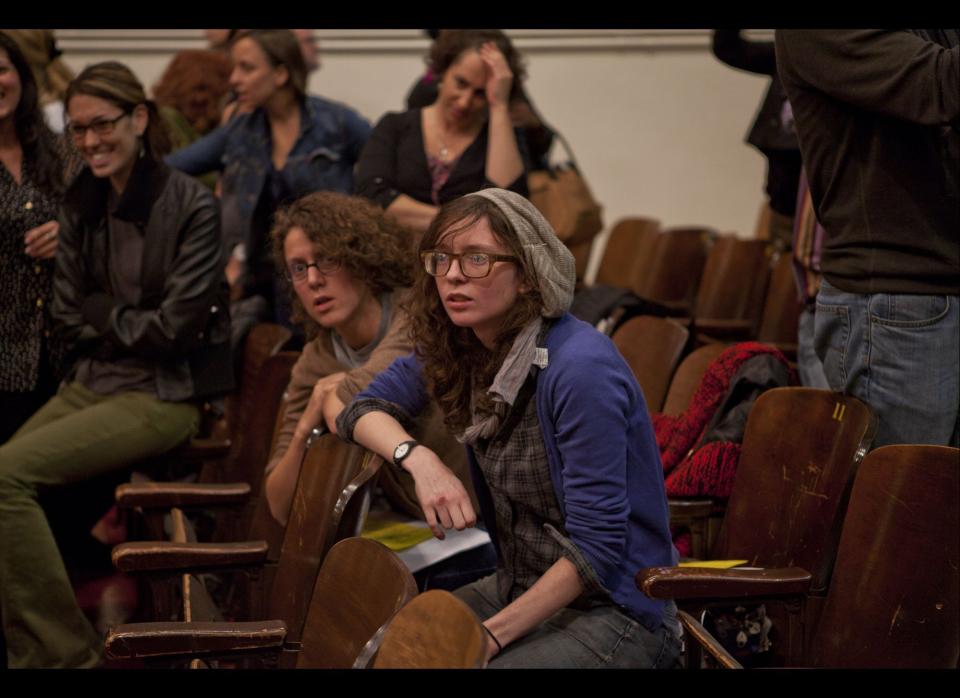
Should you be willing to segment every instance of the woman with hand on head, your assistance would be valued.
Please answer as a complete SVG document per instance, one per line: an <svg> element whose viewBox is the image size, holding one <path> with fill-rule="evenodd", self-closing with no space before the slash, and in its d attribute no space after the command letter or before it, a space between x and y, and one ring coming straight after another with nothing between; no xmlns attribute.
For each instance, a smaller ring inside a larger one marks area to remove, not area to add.
<svg viewBox="0 0 960 698"><path fill-rule="evenodd" d="M380 120L364 149L357 167L356 192L380 204L394 220L422 234L436 215L439 206L462 195L487 187L500 187L527 195L525 156L521 148L522 138L511 122L510 105L518 93L524 72L519 55L505 35L498 30L441 30L431 49L429 60L432 72L441 76L437 100L429 106L400 113L388 113Z"/></svg>
<svg viewBox="0 0 960 698"><path fill-rule="evenodd" d="M395 362L344 410L337 419L340 435L368 447L412 474L420 502L437 538L445 529L472 526L477 516L458 478L431 449L414 441L404 426L432 396L440 405L447 425L467 446L477 498L498 552L497 573L459 589L456 594L474 609L488 631L487 655L493 667L674 667L680 650L674 604L649 599L634 586L634 573L643 567L675 564L678 556L670 540L666 499L658 450L644 400L633 374L609 339L567 313L575 283L574 260L539 212L524 198L510 191L486 189L444 205L419 244L422 263L410 309L416 353Z"/></svg>
<svg viewBox="0 0 960 698"><path fill-rule="evenodd" d="M166 159L169 165L193 175L221 169L223 230L226 248L231 257L226 273L236 296L243 299L261 298L245 323L246 328L258 321L286 321L285 311L278 308L279 297L269 239L272 217L278 208L316 190L350 193L353 187L353 168L370 133L369 124L355 111L339 103L306 94L307 69L297 37L288 29L239 30L231 39L230 50L234 66L229 80L241 112L224 125ZM239 346L244 329L233 340Z"/></svg>
<svg viewBox="0 0 960 698"><path fill-rule="evenodd" d="M202 402L229 391L234 386L229 350L228 292L223 272L218 209L213 195L198 182L165 166L160 160L169 144L156 108L133 73L119 62L91 64L71 82L66 92L67 130L87 166L67 189L59 220L60 237L54 280L53 314L57 332L69 347L67 377L56 394L0 448L0 604L9 667L90 667L99 664L104 642L80 610L40 499L69 487L118 472L146 458L166 452L196 434ZM88 532L104 512L77 502L76 533Z"/></svg>
<svg viewBox="0 0 960 698"><path fill-rule="evenodd" d="M6 441L24 421L54 394L59 377L61 346L51 336L52 322L50 308L54 263L59 239L58 208L67 185L67 156L64 142L47 127L39 100L39 91L33 72L16 42L0 31L0 196L0 284L5 300L0 306L0 346L4 347L0 361L0 444Z"/></svg>

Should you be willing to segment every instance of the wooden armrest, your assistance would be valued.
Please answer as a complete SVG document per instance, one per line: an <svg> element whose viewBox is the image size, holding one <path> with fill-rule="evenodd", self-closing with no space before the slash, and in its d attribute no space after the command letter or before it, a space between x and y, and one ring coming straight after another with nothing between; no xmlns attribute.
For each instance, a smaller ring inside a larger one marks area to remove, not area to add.
<svg viewBox="0 0 960 698"><path fill-rule="evenodd" d="M722 569L681 567L656 567L640 570L636 576L636 584L648 597L659 599L687 599L698 598L705 599L755 597L794 596L807 594L813 578L810 573L799 567L762 569Z"/></svg>
<svg viewBox="0 0 960 698"><path fill-rule="evenodd" d="M117 505L122 508L158 508L169 509L175 507L179 508L221 506L233 505L245 503L249 498L251 488L248 483L213 484L199 483L157 482L124 483L116 488L115 497Z"/></svg>
<svg viewBox="0 0 960 698"><path fill-rule="evenodd" d="M672 523L708 517L713 512L715 505L715 501L708 499L680 499L668 498L669 516Z"/></svg>
<svg viewBox="0 0 960 698"><path fill-rule="evenodd" d="M283 621L270 621L238 622L137 623L117 626L108 632L105 643L106 656L113 659L125 659L185 655L231 654L282 647L288 629Z"/></svg>
<svg viewBox="0 0 960 698"><path fill-rule="evenodd" d="M195 461L214 460L223 458L229 453L232 443L229 439L194 438L167 454L173 459Z"/></svg>
<svg viewBox="0 0 960 698"><path fill-rule="evenodd" d="M697 333L709 336L711 338L726 341L745 341L754 337L755 325L754 320L709 318L695 317L694 326Z"/></svg>
<svg viewBox="0 0 960 698"><path fill-rule="evenodd" d="M680 609L678 616L687 634L688 642L695 641L713 657L723 668L732 669L743 669L742 665L726 651L724 647L692 616Z"/></svg>
<svg viewBox="0 0 960 698"><path fill-rule="evenodd" d="M112 559L115 566L120 572L147 572L168 571L172 573L190 572L196 573L218 569L261 566L267 559L268 546L265 541L230 543L199 543L162 541L158 542L137 542L125 543L115 546L112 552Z"/></svg>

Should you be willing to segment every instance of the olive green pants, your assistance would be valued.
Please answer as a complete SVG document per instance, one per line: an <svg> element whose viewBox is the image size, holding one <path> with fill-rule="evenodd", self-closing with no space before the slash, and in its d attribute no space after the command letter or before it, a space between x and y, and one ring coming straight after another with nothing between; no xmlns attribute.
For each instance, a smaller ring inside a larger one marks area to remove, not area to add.
<svg viewBox="0 0 960 698"><path fill-rule="evenodd" d="M79 608L56 542L38 498L45 492L132 465L145 458L162 454L196 434L200 411L192 404L163 402L144 393L127 392L109 396L99 395L76 383L62 385L58 393L35 414L0 449L0 607L9 668L91 667L99 663L104 643Z"/></svg>

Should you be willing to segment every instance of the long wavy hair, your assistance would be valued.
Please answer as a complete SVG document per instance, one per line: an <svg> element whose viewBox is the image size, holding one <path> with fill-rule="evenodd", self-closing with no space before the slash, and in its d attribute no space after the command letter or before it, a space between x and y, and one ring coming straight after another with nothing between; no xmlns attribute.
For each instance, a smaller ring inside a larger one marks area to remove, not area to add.
<svg viewBox="0 0 960 698"><path fill-rule="evenodd" d="M114 61L107 61L87 66L68 86L64 100L65 108L69 108L70 100L77 95L84 95L102 99L114 104L128 114L141 104L146 106L148 114L148 121L143 140L154 159L161 160L171 149L171 139L165 121L160 117L156 103L152 100L147 99L143 86L130 69L124 64Z"/></svg>
<svg viewBox="0 0 960 698"><path fill-rule="evenodd" d="M278 211L275 216L271 234L275 262L279 272L285 276L286 266L283 243L291 229L300 228L313 243L319 256L338 261L358 281L367 285L373 294L378 296L395 289L408 287L412 284L415 258L412 235L405 229L385 217L382 209L366 199L334 192L322 191L306 195ZM298 296L288 281L292 304L292 320L304 325L309 340L317 335L319 327L302 306Z"/></svg>
<svg viewBox="0 0 960 698"><path fill-rule="evenodd" d="M33 71L14 39L0 31L0 50L6 53L18 75L21 86L21 97L14 114L14 128L23 153L24 162L31 163L39 187L43 190L57 196L63 193L67 185L65 171L64 148L58 146L58 136L47 126L42 109L39 104L39 92Z"/></svg>
<svg viewBox="0 0 960 698"><path fill-rule="evenodd" d="M443 239L463 231L482 219L486 219L496 239L518 260L517 264L530 291L517 296L517 301L507 314L495 339L495 347L492 351L485 348L471 329L456 326L450 319L443 306L434 277L426 273L424 266L418 264L413 293L406 307L411 318L411 333L418 357L423 364L429 390L444 414L444 422L453 433L462 432L472 421L472 401L479 414L491 413L493 409L487 390L511 348L514 340L522 329L542 312L543 300L534 274L528 269L519 238L506 217L493 202L481 196L465 196L446 203L439 211L420 242L419 252L436 249ZM470 399L476 391L476 400Z"/></svg>
<svg viewBox="0 0 960 698"><path fill-rule="evenodd" d="M153 87L154 99L160 107L170 107L180 112L201 135L209 132L219 124L222 103L229 90L230 60L222 51L206 50L183 50L174 56L161 77Z"/></svg>

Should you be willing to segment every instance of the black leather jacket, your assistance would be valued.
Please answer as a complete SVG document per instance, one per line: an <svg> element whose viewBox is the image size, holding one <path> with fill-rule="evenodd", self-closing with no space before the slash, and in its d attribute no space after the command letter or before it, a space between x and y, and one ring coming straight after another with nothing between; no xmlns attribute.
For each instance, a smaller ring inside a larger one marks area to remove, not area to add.
<svg viewBox="0 0 960 698"><path fill-rule="evenodd" d="M75 359L91 355L104 360L132 355L155 363L157 396L166 402L207 399L231 390L234 383L230 347L229 293L224 274L218 204L210 192L194 180L145 155L137 160L116 211L116 217L133 222L144 234L140 301L136 306L122 305L113 300L108 267L107 195L110 184L84 169L67 191L60 217L60 243L57 253L52 314L57 325L56 330L70 348L68 380L75 375Z"/></svg>

